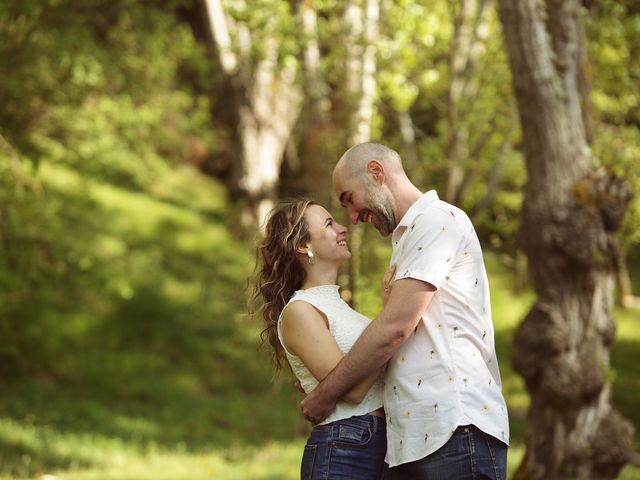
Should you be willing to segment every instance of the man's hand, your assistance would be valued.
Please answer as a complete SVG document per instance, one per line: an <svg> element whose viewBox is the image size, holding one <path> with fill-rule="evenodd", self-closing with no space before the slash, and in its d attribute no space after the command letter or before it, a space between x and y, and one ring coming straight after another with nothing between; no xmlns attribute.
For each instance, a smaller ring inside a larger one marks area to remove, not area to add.
<svg viewBox="0 0 640 480"><path fill-rule="evenodd" d="M305 418L315 426L329 416L335 408L337 401L337 399L326 398L319 393L320 388L317 388L309 394L300 404L301 411Z"/></svg>

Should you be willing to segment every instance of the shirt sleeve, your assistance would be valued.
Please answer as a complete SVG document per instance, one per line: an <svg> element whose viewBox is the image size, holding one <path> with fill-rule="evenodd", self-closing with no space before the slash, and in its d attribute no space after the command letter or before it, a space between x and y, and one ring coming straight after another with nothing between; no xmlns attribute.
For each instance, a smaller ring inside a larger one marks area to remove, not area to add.
<svg viewBox="0 0 640 480"><path fill-rule="evenodd" d="M453 212L432 208L418 215L404 234L403 245L396 272L396 279L412 278L430 283L438 290L454 265L456 255L464 239L455 220Z"/></svg>

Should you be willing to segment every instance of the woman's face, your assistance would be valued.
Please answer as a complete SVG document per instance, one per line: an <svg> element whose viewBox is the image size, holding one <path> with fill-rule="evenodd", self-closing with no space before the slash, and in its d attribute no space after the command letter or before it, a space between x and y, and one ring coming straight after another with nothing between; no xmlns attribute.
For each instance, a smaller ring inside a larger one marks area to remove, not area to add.
<svg viewBox="0 0 640 480"><path fill-rule="evenodd" d="M336 262L340 263L351 258L351 254L348 248L347 241L347 236L348 232L346 227L336 222L330 213L324 208L318 205L311 205L307 207L304 215L309 228L310 240L310 246L316 261L321 261Z"/></svg>

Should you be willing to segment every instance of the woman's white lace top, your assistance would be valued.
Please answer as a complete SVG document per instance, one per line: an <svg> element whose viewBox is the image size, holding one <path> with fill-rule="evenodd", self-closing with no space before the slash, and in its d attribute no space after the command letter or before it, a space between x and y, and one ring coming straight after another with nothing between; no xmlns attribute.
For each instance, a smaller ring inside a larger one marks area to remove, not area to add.
<svg viewBox="0 0 640 480"><path fill-rule="evenodd" d="M324 285L294 292L287 305L295 301L304 301L310 304L325 315L328 321L330 331L334 337L338 346L343 353L348 352L366 327L370 324L370 319L352 309L348 304L341 299L338 291L339 285ZM356 415L364 415L383 406L382 398L383 386L380 378L370 389L361 403L354 405L339 400L331 415L320 424L324 424ZM290 353L285 347L282 332L282 313L277 326L279 339L282 344L291 367L306 393L311 392L319 383L305 366L300 358Z"/></svg>

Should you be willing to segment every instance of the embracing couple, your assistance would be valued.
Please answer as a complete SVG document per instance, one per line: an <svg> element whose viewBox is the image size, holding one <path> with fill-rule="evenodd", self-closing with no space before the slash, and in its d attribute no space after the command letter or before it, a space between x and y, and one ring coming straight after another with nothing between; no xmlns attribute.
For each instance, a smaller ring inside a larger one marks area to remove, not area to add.
<svg viewBox="0 0 640 480"><path fill-rule="evenodd" d="M255 293L263 302L262 316L266 322L265 335L273 349L277 367L287 361L307 395L301 403L302 414L315 425L303 451L301 479L443 479L505 479L509 428L495 349L488 282L480 244L469 217L460 209L439 199L434 190L423 193L408 179L397 152L381 144L363 143L348 149L333 171L333 188L352 223L369 222L384 236L392 235L391 266L383 276L381 292L384 308L373 321L355 311L341 299L336 282L339 266L351 258L346 227L337 223L325 208L308 200L285 203L273 210L266 224L266 236L258 250L259 263Z"/></svg>

